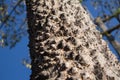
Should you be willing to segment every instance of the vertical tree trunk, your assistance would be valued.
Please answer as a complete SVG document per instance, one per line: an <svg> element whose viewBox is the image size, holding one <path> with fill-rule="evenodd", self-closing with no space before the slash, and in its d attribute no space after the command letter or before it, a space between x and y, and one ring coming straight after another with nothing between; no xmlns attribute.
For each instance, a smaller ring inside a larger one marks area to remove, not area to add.
<svg viewBox="0 0 120 80"><path fill-rule="evenodd" d="M26 0L27 8L27 12L28 24L29 30L28 30L30 42L29 41L30 54L32 62L31 61L32 69L31 80L120 80L120 64L116 58L111 52L108 47L106 43L102 38L99 31L96 30L95 26L91 20L88 14L83 8L79 2L79 0L30 0Z"/></svg>

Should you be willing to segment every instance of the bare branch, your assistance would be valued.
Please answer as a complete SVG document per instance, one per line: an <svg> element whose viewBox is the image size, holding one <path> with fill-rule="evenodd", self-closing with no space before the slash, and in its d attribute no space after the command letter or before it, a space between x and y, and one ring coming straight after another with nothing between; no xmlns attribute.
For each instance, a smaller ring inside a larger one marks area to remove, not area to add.
<svg viewBox="0 0 120 80"><path fill-rule="evenodd" d="M14 7L9 14L2 23L0 27L0 30L8 20L17 7L23 0L19 0L18 2Z"/></svg>

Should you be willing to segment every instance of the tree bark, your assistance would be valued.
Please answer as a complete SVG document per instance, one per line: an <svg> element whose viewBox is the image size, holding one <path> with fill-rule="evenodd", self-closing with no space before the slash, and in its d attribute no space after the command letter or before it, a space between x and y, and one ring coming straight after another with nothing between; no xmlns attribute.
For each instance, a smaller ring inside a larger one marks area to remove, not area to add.
<svg viewBox="0 0 120 80"><path fill-rule="evenodd" d="M120 80L120 64L116 58L109 49L106 43L102 38L100 32L96 30L95 26L90 18L88 13L87 13L79 2L79 0L26 0L27 10L28 25L29 41L30 39L29 45L31 60L32 69L31 67L32 73L30 77L30 80Z"/></svg>

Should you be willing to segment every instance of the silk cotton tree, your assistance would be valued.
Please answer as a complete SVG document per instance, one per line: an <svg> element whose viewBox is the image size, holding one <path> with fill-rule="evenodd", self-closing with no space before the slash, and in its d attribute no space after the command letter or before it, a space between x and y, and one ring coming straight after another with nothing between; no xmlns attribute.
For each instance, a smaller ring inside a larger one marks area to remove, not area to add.
<svg viewBox="0 0 120 80"><path fill-rule="evenodd" d="M99 31L96 30L96 27L92 21L89 14L87 13L80 3L79 0L26 0L27 10L28 27L29 39L29 47L31 59L32 71L30 78L30 80L119 80L120 78L120 64L116 57L115 57L109 49L108 46L104 40L102 40L102 37Z"/></svg>

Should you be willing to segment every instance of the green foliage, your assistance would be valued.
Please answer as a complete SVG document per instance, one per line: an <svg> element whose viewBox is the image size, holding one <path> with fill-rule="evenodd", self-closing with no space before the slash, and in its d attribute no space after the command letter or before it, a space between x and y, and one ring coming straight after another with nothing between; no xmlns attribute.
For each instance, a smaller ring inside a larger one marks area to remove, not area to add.
<svg viewBox="0 0 120 80"><path fill-rule="evenodd" d="M0 7L0 11L4 10L3 9L3 7Z"/></svg>
<svg viewBox="0 0 120 80"><path fill-rule="evenodd" d="M79 0L81 4L83 1L83 0Z"/></svg>
<svg viewBox="0 0 120 80"><path fill-rule="evenodd" d="M113 16L114 15L116 16L120 14L120 8L119 8L114 12Z"/></svg>

